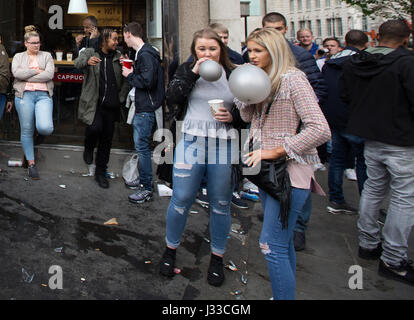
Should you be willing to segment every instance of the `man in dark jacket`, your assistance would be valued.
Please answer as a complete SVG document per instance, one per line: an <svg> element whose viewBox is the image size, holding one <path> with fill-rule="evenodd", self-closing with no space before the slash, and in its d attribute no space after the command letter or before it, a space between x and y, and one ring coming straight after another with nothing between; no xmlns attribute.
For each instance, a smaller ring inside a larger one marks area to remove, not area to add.
<svg viewBox="0 0 414 320"><path fill-rule="evenodd" d="M143 42L144 32L140 24L136 22L131 22L125 27L123 32L125 43L136 51L134 66L130 69L123 67L123 76L126 77L134 91L136 112L133 121L135 147L139 157L138 172L139 170L139 179L126 183L127 187L134 189L139 189L135 193L129 196L129 201L135 203L141 203L151 200L153 196L152 177L152 166L150 144L150 138L155 121L155 112L162 104L164 100L164 77L159 53L150 45Z"/></svg>
<svg viewBox="0 0 414 320"><path fill-rule="evenodd" d="M97 51L93 48L88 48L82 51L79 56L75 61L75 67L83 72L85 76L82 86L82 90L79 102L78 115L79 119L88 125L85 130L85 146L83 157L86 164L91 165L93 161L94 149L97 145L95 178L99 186L103 188L109 188L109 183L106 177L106 171L109 160L115 122L119 120L119 116L121 104L125 102L128 91L128 84L122 76L120 61L121 53L115 50L118 43L118 35L116 31L112 29L105 29L102 33L102 37L101 48Z"/></svg>
<svg viewBox="0 0 414 320"><path fill-rule="evenodd" d="M380 259L378 272L382 276L414 285L414 271L408 259L408 238L414 223L414 80L414 54L405 48L408 44L410 33L409 27L400 20L390 20L380 26L377 38L379 45L356 54L344 63L342 76L340 82L341 96L351 109L346 132L365 138L365 155L368 179L366 180L360 201L360 216L358 221L359 237L359 257L367 259ZM388 188L392 192L386 220L382 232L383 242L380 235L380 227L377 222L381 204L387 194Z"/></svg>
<svg viewBox="0 0 414 320"><path fill-rule="evenodd" d="M364 146L363 139L345 132L348 121L349 114L348 107L340 98L338 85L339 79L342 73L342 66L351 56L368 47L368 37L363 31L357 30L351 30L345 36L345 40L346 46L344 50L332 56L325 64L322 70L325 79L328 86L328 98L323 107L323 111L330 126L332 135L332 151L330 159L328 175L329 197L329 204L327 207L328 212L335 214L343 213L352 214L356 214L357 210L348 205L345 201L342 187L344 171L347 168L350 154L353 162L356 157L356 169L358 185L360 194L361 194L366 177L366 167L363 152Z"/></svg>
<svg viewBox="0 0 414 320"><path fill-rule="evenodd" d="M298 68L305 73L319 101L319 105L322 106L327 97L327 86L321 72L320 71L313 56L306 50L301 47L288 42L291 50L297 60ZM300 251L305 249L305 233L310 216L312 207L311 202L311 196L309 196L302 211L298 216L294 234L294 243L296 251ZM265 15L262 20L262 26L274 28L284 34L288 31L286 19L282 14L276 12L272 12ZM322 162L326 162L326 147L324 148L318 148L318 152Z"/></svg>

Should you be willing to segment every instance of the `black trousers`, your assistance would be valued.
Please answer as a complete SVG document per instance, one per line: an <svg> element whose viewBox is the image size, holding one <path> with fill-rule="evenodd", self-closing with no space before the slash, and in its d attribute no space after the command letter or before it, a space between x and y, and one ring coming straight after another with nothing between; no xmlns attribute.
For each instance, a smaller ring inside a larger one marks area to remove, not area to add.
<svg viewBox="0 0 414 320"><path fill-rule="evenodd" d="M94 149L97 145L96 161L95 159L96 168L95 175L105 175L110 155L110 150L112 145L112 141L114 133L115 122L118 118L118 110L103 109L98 107L96 111L93 123L85 128L85 149L93 152Z"/></svg>

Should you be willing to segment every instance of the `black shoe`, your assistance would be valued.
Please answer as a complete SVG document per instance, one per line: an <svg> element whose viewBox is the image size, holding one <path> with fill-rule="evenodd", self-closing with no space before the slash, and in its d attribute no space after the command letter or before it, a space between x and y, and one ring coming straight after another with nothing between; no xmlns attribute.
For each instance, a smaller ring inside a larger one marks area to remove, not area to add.
<svg viewBox="0 0 414 320"><path fill-rule="evenodd" d="M83 154L83 158L85 163L88 165L92 164L93 162L93 157L94 149L88 149L85 147Z"/></svg>
<svg viewBox="0 0 414 320"><path fill-rule="evenodd" d="M301 251L305 249L306 240L305 235L305 233L303 232L294 231L294 245L295 251Z"/></svg>
<svg viewBox="0 0 414 320"><path fill-rule="evenodd" d="M388 265L380 259L378 273L378 274L387 278L403 282L414 286L414 270L412 266L412 261L410 260L406 261L402 261L399 266L394 266Z"/></svg>
<svg viewBox="0 0 414 320"><path fill-rule="evenodd" d="M213 254L211 254L211 258L209 267L208 272L207 279L209 284L216 287L221 286L224 281L225 277L224 276L223 262L223 258Z"/></svg>
<svg viewBox="0 0 414 320"><path fill-rule="evenodd" d="M34 180L39 180L40 178L40 176L39 175L36 167L35 164L33 164L28 167L28 173L29 177L33 179Z"/></svg>
<svg viewBox="0 0 414 320"><path fill-rule="evenodd" d="M380 242L375 249L367 249L360 246L359 247L358 256L363 259L371 260L375 260L379 258L381 256L382 252L382 245Z"/></svg>
<svg viewBox="0 0 414 320"><path fill-rule="evenodd" d="M257 217L259 221L263 222L264 218L264 214L263 213L259 213L258 215L257 213Z"/></svg>
<svg viewBox="0 0 414 320"><path fill-rule="evenodd" d="M103 175L95 175L95 179L100 187L105 189L108 188L109 188L109 183L107 178Z"/></svg>
<svg viewBox="0 0 414 320"><path fill-rule="evenodd" d="M349 215L353 215L358 213L357 209L354 208L350 206L345 202L340 204L332 201L330 201L327 207L327 210L328 212L336 215L337 214L344 213Z"/></svg>
<svg viewBox="0 0 414 320"><path fill-rule="evenodd" d="M174 271L176 256L176 250L167 247L164 253L160 262L160 274L168 277L172 277L175 275Z"/></svg>
<svg viewBox="0 0 414 320"><path fill-rule="evenodd" d="M237 192L233 192L231 202L233 205L241 209L248 209L248 205L240 196Z"/></svg>

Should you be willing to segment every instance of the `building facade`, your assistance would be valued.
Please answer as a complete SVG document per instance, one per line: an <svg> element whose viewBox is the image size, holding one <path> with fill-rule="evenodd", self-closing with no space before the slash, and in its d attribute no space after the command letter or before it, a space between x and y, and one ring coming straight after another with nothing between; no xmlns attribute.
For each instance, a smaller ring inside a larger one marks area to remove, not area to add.
<svg viewBox="0 0 414 320"><path fill-rule="evenodd" d="M338 39L343 43L346 32L352 29L358 29L367 32L378 29L379 25L382 21L382 18L371 19L365 16L358 7L353 7L340 0L271 0L267 2L267 12L277 11L281 13L286 17L289 30L287 36L291 41L296 41L296 32L300 29L304 28L311 29L317 44L321 44L323 40L328 37L334 37Z"/></svg>

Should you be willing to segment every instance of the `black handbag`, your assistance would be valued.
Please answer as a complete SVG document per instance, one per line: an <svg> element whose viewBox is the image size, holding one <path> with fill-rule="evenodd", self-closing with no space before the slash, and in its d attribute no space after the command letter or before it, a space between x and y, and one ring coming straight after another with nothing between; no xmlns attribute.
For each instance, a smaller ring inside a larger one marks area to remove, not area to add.
<svg viewBox="0 0 414 320"><path fill-rule="evenodd" d="M290 200L291 186L289 174L287 170L287 157L282 157L274 160L261 160L261 164L260 171L257 173L248 175L244 175L245 177L280 203L280 218L282 225L282 229L287 228L289 211L290 209ZM251 139L249 145L249 152L253 150L253 141ZM271 104L269 104L265 114L265 118L269 113ZM241 161L243 168L249 168L242 159Z"/></svg>

